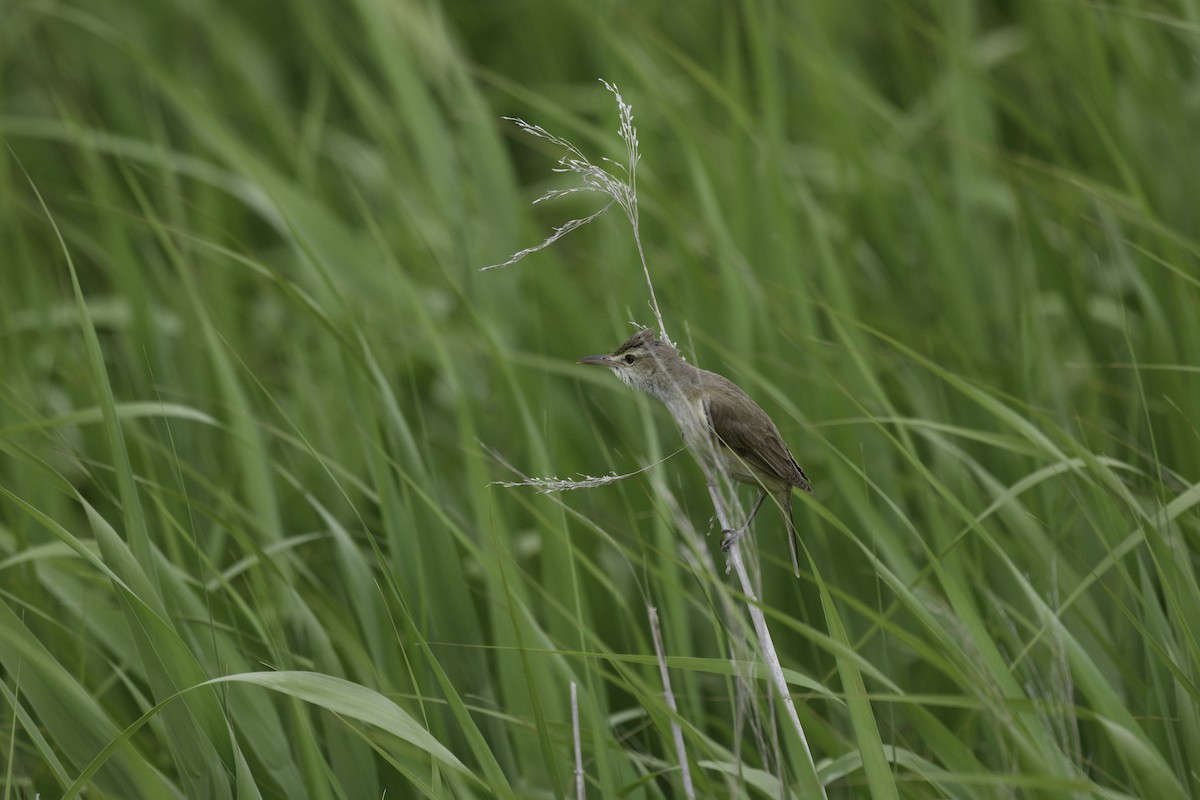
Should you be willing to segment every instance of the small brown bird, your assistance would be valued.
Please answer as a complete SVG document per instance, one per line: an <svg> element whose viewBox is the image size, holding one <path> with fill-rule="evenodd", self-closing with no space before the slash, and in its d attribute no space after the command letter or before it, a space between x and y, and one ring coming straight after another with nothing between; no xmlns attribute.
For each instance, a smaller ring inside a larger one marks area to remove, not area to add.
<svg viewBox="0 0 1200 800"><path fill-rule="evenodd" d="M775 498L782 508L789 536L789 546L794 572L799 576L796 529L791 517L791 493L793 486L812 493L811 483L792 455L773 421L742 389L721 375L688 364L673 345L656 337L650 328L634 335L609 355L584 357L578 363L609 367L625 384L647 392L665 404L678 425L685 442L708 476L721 472L740 482L757 486L760 494L745 524L738 530L725 529L721 547L726 550L746 532L768 494Z"/></svg>

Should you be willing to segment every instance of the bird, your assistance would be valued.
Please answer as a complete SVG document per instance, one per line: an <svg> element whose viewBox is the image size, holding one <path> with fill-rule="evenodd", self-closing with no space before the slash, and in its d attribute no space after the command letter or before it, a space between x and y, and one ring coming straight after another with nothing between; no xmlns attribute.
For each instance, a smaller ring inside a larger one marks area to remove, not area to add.
<svg viewBox="0 0 1200 800"><path fill-rule="evenodd" d="M792 489L813 493L809 478L794 457L772 419L745 391L724 376L689 364L674 345L648 328L635 334L609 354L580 357L578 364L608 367L624 384L652 395L666 406L679 428L685 443L711 482L715 473L758 488L759 495L743 527L723 530L722 549L726 551L746 532L768 495L779 503L786 523L793 572L799 577L798 537L791 513Z"/></svg>

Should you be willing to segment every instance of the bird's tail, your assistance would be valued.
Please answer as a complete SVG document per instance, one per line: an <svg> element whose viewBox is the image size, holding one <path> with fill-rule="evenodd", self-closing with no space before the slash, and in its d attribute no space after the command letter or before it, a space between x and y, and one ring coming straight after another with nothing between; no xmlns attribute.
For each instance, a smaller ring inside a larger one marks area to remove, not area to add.
<svg viewBox="0 0 1200 800"><path fill-rule="evenodd" d="M798 561L798 550L799 546L798 535L795 525L792 518L791 497L790 486L783 502L783 514L787 528L789 549L794 572L796 578L800 578L800 573Z"/></svg>
<svg viewBox="0 0 1200 800"><path fill-rule="evenodd" d="M793 463L795 466L801 480L798 487L810 494L813 494L813 491L810 480L804 471L793 458Z"/></svg>

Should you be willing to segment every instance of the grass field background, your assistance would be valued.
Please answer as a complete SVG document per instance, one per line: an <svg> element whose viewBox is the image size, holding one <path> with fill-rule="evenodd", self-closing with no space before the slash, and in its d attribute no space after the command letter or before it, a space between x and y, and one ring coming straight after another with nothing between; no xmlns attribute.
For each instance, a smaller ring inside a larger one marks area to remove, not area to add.
<svg viewBox="0 0 1200 800"><path fill-rule="evenodd" d="M727 573L700 473L685 454L610 487L552 495L491 485L503 479L631 472L677 451L679 437L662 408L574 360L611 349L651 315L630 226L615 212L506 270L479 272L605 202L583 194L531 207L542 192L571 183L551 170L559 154L500 119L515 114L570 139L593 158L623 156L614 101L597 78L613 80L633 107L643 156L639 169L642 238L665 320L690 361L734 378L772 414L817 489L796 503L804 576L793 578L778 512L765 508L753 534L765 612L829 798L1182 798L1200 796L1200 515L1200 5L1192 0L806 3L296 1L289 4L15 0L0 11L0 798L188 798L576 797L570 684L575 683L587 797L685 797L670 725L679 724L697 797L806 797L803 747L770 696L736 582ZM678 711L667 706L646 608L657 608Z"/></svg>

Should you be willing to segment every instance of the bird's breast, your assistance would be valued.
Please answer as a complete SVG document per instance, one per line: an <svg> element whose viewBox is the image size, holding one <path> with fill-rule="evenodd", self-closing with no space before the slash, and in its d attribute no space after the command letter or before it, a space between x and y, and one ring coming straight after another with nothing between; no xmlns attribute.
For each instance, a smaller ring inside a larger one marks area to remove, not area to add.
<svg viewBox="0 0 1200 800"><path fill-rule="evenodd" d="M685 444L694 449L706 448L711 445L711 430L702 399L697 396L692 398L680 392L666 404L678 426Z"/></svg>

